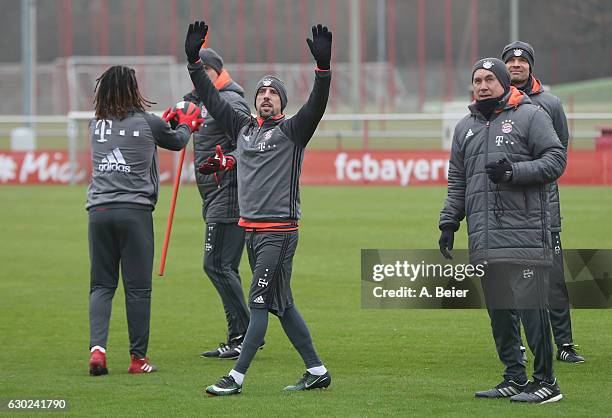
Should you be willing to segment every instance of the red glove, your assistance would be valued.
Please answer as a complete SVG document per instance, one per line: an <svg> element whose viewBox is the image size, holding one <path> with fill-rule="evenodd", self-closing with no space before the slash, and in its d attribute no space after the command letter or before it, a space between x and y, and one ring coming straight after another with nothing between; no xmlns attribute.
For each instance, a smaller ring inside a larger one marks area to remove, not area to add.
<svg viewBox="0 0 612 418"><path fill-rule="evenodd" d="M236 161L233 156L227 156L223 154L222 150L220 145L216 145L216 153L215 157L208 157L207 161L198 167L198 171L202 174L207 175L215 173L221 171L230 170L234 168Z"/></svg>
<svg viewBox="0 0 612 418"><path fill-rule="evenodd" d="M168 122L175 120L180 124L184 124L188 126L191 132L198 130L200 125L204 120L201 116L201 108L190 102L186 101L182 101L177 103L174 107L167 109L162 116L165 121Z"/></svg>
<svg viewBox="0 0 612 418"><path fill-rule="evenodd" d="M169 123L172 129L176 129L177 125L178 127L178 122L176 116L176 112L171 106L164 111L162 118L165 122Z"/></svg>

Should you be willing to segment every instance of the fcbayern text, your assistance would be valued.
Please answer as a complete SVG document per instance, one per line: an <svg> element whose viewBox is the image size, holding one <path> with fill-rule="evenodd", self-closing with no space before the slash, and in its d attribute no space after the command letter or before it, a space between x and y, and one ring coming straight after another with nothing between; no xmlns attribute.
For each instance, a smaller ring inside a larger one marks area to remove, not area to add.
<svg viewBox="0 0 612 418"><path fill-rule="evenodd" d="M336 176L337 180L342 181L358 182L365 181L381 181L393 183L398 183L402 186L406 186L412 183L417 183L436 182L443 179L447 179L448 165L448 159L436 158L405 159L379 158L374 158L371 154L367 153L359 158L350 158L347 153L339 153L336 157L335 162Z"/></svg>

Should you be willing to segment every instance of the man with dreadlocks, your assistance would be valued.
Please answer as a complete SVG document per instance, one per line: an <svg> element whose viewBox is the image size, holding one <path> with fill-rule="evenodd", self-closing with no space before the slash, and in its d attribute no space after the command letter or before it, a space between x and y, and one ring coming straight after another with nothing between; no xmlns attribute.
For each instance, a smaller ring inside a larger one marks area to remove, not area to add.
<svg viewBox="0 0 612 418"><path fill-rule="evenodd" d="M158 196L159 173L156 146L176 151L185 147L191 134L201 123L200 110L196 105L176 106L177 127L174 131L162 119L145 111L152 103L140 95L134 69L123 66L112 66L96 82L94 103L95 117L90 124L90 138L92 153L92 175L87 195L89 251L91 263L89 305L90 335L90 374L95 376L107 374L106 350L112 301L118 282L120 264L124 288L131 358L128 373L150 373L156 370L146 356L149 334L152 271L154 247L152 215Z"/></svg>

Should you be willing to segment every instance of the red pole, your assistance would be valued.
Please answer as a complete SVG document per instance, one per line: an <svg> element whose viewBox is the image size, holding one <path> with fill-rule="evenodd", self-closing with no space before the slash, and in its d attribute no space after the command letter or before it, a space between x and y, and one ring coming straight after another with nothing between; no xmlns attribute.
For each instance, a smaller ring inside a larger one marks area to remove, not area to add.
<svg viewBox="0 0 612 418"><path fill-rule="evenodd" d="M362 29L360 32L360 68L364 68L366 48L366 44L365 33L366 29L365 12L365 0L360 0L359 4L360 10L360 26ZM365 108L366 94L366 88L365 90L366 83L362 81L360 87L360 109L362 112Z"/></svg>
<svg viewBox="0 0 612 418"><path fill-rule="evenodd" d="M92 35L90 38L91 45L90 48L90 52L94 55L99 55L99 35L98 37L99 29L99 17L97 8L99 7L99 3L92 1L90 4L90 26L92 30Z"/></svg>
<svg viewBox="0 0 612 418"><path fill-rule="evenodd" d="M158 275L163 276L164 274L166 258L167 254L172 227L174 213L180 184L180 182L186 149L186 147L180 151L177 171L174 180L173 191L171 199L167 224L165 232L164 243L162 249L162 254L160 262L160 266ZM203 47L206 47L207 41L207 37L204 42Z"/></svg>
<svg viewBox="0 0 612 418"><path fill-rule="evenodd" d="M143 14L144 8L144 0L137 0L136 7L136 19L134 19L136 23L136 51L137 55L145 55L144 34L144 18Z"/></svg>
<svg viewBox="0 0 612 418"><path fill-rule="evenodd" d="M444 4L445 48L445 76L446 82L445 91L442 98L446 101L450 100L454 94L454 76L453 67L452 44L452 0L445 0Z"/></svg>
<svg viewBox="0 0 612 418"><path fill-rule="evenodd" d="M100 0L100 18L98 30L99 41L100 51L100 55L109 55L109 21L108 4L108 0Z"/></svg>
<svg viewBox="0 0 612 418"><path fill-rule="evenodd" d="M170 5L170 11L169 16L170 21L169 23L170 29L169 38L168 36L169 41L169 45L168 50L171 55L176 56L178 55L177 42L177 0L171 0Z"/></svg>
<svg viewBox="0 0 612 418"><path fill-rule="evenodd" d="M329 9L330 21L330 29L333 33L337 33L337 19L336 0L330 0L328 4ZM331 107L334 112L337 110L337 105L336 84L332 80L331 87ZM332 43L332 71L334 62L336 62L337 40Z"/></svg>
<svg viewBox="0 0 612 418"><path fill-rule="evenodd" d="M418 0L417 13L417 32L418 51L419 87L419 110L423 111L425 99L425 0Z"/></svg>
<svg viewBox="0 0 612 418"><path fill-rule="evenodd" d="M72 15L72 0L63 0L61 12L59 13L60 17L62 37L63 40L62 45L63 55L66 57L73 55L73 38Z"/></svg>
<svg viewBox="0 0 612 418"><path fill-rule="evenodd" d="M396 4L395 0L389 0L387 8L387 48L389 67L388 84L387 82L388 95L391 105L391 109L395 112L395 107L396 99L395 101L396 91L395 81L396 59Z"/></svg>
<svg viewBox="0 0 612 418"><path fill-rule="evenodd" d="M471 0L470 4L471 24L471 58L470 65L476 62L478 58L478 0Z"/></svg>
<svg viewBox="0 0 612 418"><path fill-rule="evenodd" d="M158 276L163 276L164 274L166 260L172 227L174 213L179 189L182 170L186 150L184 147L180 152L177 170L174 181L173 189L170 206L163 244Z"/></svg>
<svg viewBox="0 0 612 418"><path fill-rule="evenodd" d="M134 41L132 33L132 27L133 23L132 21L133 15L132 10L132 2L124 2L123 17L124 35L122 40L123 44L123 53L130 55L134 54Z"/></svg>
<svg viewBox="0 0 612 418"><path fill-rule="evenodd" d="M275 15L274 0L268 0L267 5L266 18L268 23L266 25L266 41L267 47L266 54L268 65L270 72L274 72L274 64L276 60L275 53L276 46L275 39L275 27L273 23L276 21L274 15Z"/></svg>
<svg viewBox="0 0 612 418"><path fill-rule="evenodd" d="M292 63L296 61L293 52L296 48L292 48L293 37L289 36L285 36L283 40L285 44L285 50L286 58L287 62ZM290 33L294 32L294 28L293 15L294 9L291 7L286 7L285 10L286 11L284 24L286 29L286 33ZM332 46L333 49L333 43Z"/></svg>
<svg viewBox="0 0 612 418"><path fill-rule="evenodd" d="M230 43L230 29L234 26L230 14L230 4L227 0L222 2L222 23L223 21L222 38L219 36L219 40L223 42L222 45L224 50L222 55L230 57L230 53L234 54L234 49Z"/></svg>
<svg viewBox="0 0 612 418"><path fill-rule="evenodd" d="M237 23L236 27L237 45L237 61L239 66L238 77L240 84L244 85L244 74L245 52L244 27L245 23L244 14L244 5L243 0L237 0L237 17L236 15Z"/></svg>
<svg viewBox="0 0 612 418"><path fill-rule="evenodd" d="M307 5L307 1L299 1L299 13L300 19L299 26L299 30L295 31L297 39L301 39L302 34L311 35L310 28L308 25L308 18L309 18ZM299 44L300 56L300 62L303 64L308 61L308 54L307 47L302 47L301 43L296 42L296 48Z"/></svg>

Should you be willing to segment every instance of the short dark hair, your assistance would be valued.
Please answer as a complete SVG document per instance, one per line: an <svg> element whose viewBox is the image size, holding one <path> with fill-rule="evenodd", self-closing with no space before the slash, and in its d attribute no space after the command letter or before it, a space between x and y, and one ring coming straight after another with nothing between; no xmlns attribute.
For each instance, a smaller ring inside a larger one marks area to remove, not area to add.
<svg viewBox="0 0 612 418"><path fill-rule="evenodd" d="M94 99L95 115L97 119L106 119L110 117L121 119L125 118L130 110L134 109L144 111L145 107L149 107L155 103L144 98L139 91L134 69L124 66L118 65L108 68L96 81L96 85L94 91Z"/></svg>

